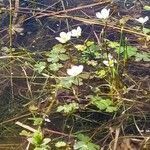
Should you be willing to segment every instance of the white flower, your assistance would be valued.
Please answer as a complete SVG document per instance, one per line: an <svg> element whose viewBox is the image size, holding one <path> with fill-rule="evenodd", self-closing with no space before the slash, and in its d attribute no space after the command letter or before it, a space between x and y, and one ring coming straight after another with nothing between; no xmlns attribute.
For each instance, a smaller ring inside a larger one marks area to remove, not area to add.
<svg viewBox="0 0 150 150"><path fill-rule="evenodd" d="M109 60L113 59L113 56L110 54L108 54L108 58Z"/></svg>
<svg viewBox="0 0 150 150"><path fill-rule="evenodd" d="M82 30L80 26L78 26L77 29L73 29L71 32L71 36L73 37L77 37L77 38L81 36L81 32Z"/></svg>
<svg viewBox="0 0 150 150"><path fill-rule="evenodd" d="M70 69L67 69L67 74L74 77L75 76L79 75L83 70L83 65L75 66L74 64L73 67L72 65Z"/></svg>
<svg viewBox="0 0 150 150"><path fill-rule="evenodd" d="M71 39L71 32L66 32L68 33L62 32L60 33L60 37L56 37L55 39L56 39L61 43L65 43Z"/></svg>
<svg viewBox="0 0 150 150"><path fill-rule="evenodd" d="M96 15L97 18L102 19L107 19L109 17L110 9L103 8L101 11L102 12L97 12Z"/></svg>
<svg viewBox="0 0 150 150"><path fill-rule="evenodd" d="M113 56L110 54L108 54L108 60L104 60L103 63L105 65L109 67L114 67L114 63L117 63L116 59L113 59Z"/></svg>
<svg viewBox="0 0 150 150"><path fill-rule="evenodd" d="M142 24L143 24L149 20L149 17L147 16L143 17L145 18L141 17L135 20L137 21Z"/></svg>
<svg viewBox="0 0 150 150"><path fill-rule="evenodd" d="M43 119L46 121L44 122L50 122L52 121L48 118Z"/></svg>
<svg viewBox="0 0 150 150"><path fill-rule="evenodd" d="M104 60L103 63L104 64L107 66L109 66L109 61L108 60Z"/></svg>

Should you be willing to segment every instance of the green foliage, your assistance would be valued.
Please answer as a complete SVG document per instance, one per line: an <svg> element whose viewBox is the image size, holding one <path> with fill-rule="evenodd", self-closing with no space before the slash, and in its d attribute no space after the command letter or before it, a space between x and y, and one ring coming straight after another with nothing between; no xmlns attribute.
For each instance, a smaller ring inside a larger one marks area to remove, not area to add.
<svg viewBox="0 0 150 150"><path fill-rule="evenodd" d="M117 53L120 52L120 54L124 54L124 51L127 50L127 57L129 58L134 57L135 59L135 61L142 61L140 60L146 61L150 61L150 54L147 52L138 52L138 49L136 47L132 46L123 47L123 46L120 47L118 42L114 42L110 41L109 40L108 45L110 48L114 48ZM143 28L143 29L145 33L149 33L150 31L149 29L145 28Z"/></svg>
<svg viewBox="0 0 150 150"><path fill-rule="evenodd" d="M104 99L100 97L96 96L91 96L91 103L97 107L99 109L106 112L113 113L111 112L115 112L119 109L118 108L110 99Z"/></svg>
<svg viewBox="0 0 150 150"><path fill-rule="evenodd" d="M128 58L129 58L136 55L138 50L137 48L133 46L129 46L125 47L121 46L122 47L117 47L116 50L117 54L120 50L121 55L122 53L123 55L125 50L126 50Z"/></svg>
<svg viewBox="0 0 150 150"><path fill-rule="evenodd" d="M63 141L58 141L55 145L55 147L59 148L66 147L68 145Z"/></svg>
<svg viewBox="0 0 150 150"><path fill-rule="evenodd" d="M79 109L79 104L74 102L72 103L63 105L59 106L58 105L57 112L62 112L66 114L71 114L75 112L75 111Z"/></svg>
<svg viewBox="0 0 150 150"><path fill-rule="evenodd" d="M99 150L100 149L99 145L97 145L91 142L91 139L89 137L82 134L78 134L77 137L78 141L74 144L74 150Z"/></svg>
<svg viewBox="0 0 150 150"><path fill-rule="evenodd" d="M80 51L81 51L81 62L87 63L87 62L91 60L95 60L101 58L102 56L101 57L101 52L100 48L97 44L92 41L86 41L85 44L81 45L82 44L74 46Z"/></svg>
<svg viewBox="0 0 150 150"><path fill-rule="evenodd" d="M144 26L143 31L143 33L146 34L150 33L150 28L145 28Z"/></svg>
<svg viewBox="0 0 150 150"><path fill-rule="evenodd" d="M69 59L68 55L66 54L66 50L62 44L58 44L54 46L51 51L46 54L47 58L48 56L47 61L52 63L56 63L60 61L65 61Z"/></svg>
<svg viewBox="0 0 150 150"><path fill-rule="evenodd" d="M68 55L66 54L66 50L64 46L62 44L58 44L54 46L50 52L46 53L47 58L48 56L47 60L50 64L48 66L49 70L54 71L54 72L57 71L63 67L62 62L63 61L65 61L69 59Z"/></svg>
<svg viewBox="0 0 150 150"><path fill-rule="evenodd" d="M42 132L43 131L37 130L34 134L33 132L33 136L30 138L28 138L28 141L35 146L34 150L49 150L50 148L48 144L51 140L50 138L44 138Z"/></svg>
<svg viewBox="0 0 150 150"><path fill-rule="evenodd" d="M67 88L67 89L71 88L71 87L73 84L79 86L77 85L82 85L83 83L82 82L82 78L73 77L69 76L60 78L57 80L58 86L59 87Z"/></svg>
<svg viewBox="0 0 150 150"><path fill-rule="evenodd" d="M97 71L96 72L96 73L99 78L103 78L106 77L107 73L106 70L102 69Z"/></svg>
<svg viewBox="0 0 150 150"><path fill-rule="evenodd" d="M150 6L146 5L144 7L145 10L149 11L150 10Z"/></svg>
<svg viewBox="0 0 150 150"><path fill-rule="evenodd" d="M32 135L32 133L30 132L25 131L27 130L22 130L20 134L22 136L31 137Z"/></svg>
<svg viewBox="0 0 150 150"><path fill-rule="evenodd" d="M108 41L108 46L111 48L118 48L120 45L118 42L112 41Z"/></svg>
<svg viewBox="0 0 150 150"><path fill-rule="evenodd" d="M38 126L42 125L43 121L43 118L33 117L35 118L28 118L28 120L32 120L33 121L33 125L37 125L35 126L39 125Z"/></svg>
<svg viewBox="0 0 150 150"><path fill-rule="evenodd" d="M33 135L33 136L30 142L33 144L38 146L42 144L43 138L42 132L40 131L36 131Z"/></svg>
<svg viewBox="0 0 150 150"><path fill-rule="evenodd" d="M146 61L150 61L150 53L144 52L140 52L142 53L137 53L135 57L135 61L142 61L140 60Z"/></svg>
<svg viewBox="0 0 150 150"><path fill-rule="evenodd" d="M46 62L37 62L34 66L34 70L38 72L38 73L42 73L42 72L46 67Z"/></svg>
<svg viewBox="0 0 150 150"><path fill-rule="evenodd" d="M61 67L62 69L63 65L59 63L51 63L53 64L49 64L48 68L52 71L58 71Z"/></svg>

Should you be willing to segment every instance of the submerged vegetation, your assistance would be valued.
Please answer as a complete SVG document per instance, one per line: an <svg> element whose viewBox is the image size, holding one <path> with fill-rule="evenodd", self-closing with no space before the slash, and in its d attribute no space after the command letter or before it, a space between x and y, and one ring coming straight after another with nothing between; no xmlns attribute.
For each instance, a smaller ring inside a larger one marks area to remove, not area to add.
<svg viewBox="0 0 150 150"><path fill-rule="evenodd" d="M131 2L127 5L127 1L101 0L89 0L89 2L69 0L67 1L59 0L47 2L14 0L6 2L0 0L0 16L1 20L0 39L0 76L1 80L0 84L1 88L0 93L0 122L1 139L6 138L5 142L0 142L0 148L19 149L50 150L108 150L133 150L150 149L149 143L150 143L149 107L150 99L150 54L149 50L150 46L150 31L149 24L150 20L149 16L150 12L149 2L138 0ZM12 141L11 136L21 140ZM132 10L136 15L129 14ZM137 7L142 9L137 12Z"/></svg>

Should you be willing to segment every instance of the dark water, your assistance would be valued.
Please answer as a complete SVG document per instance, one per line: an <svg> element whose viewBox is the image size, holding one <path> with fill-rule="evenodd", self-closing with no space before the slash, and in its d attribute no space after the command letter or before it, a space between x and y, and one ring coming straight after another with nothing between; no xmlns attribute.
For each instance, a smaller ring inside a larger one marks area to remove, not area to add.
<svg viewBox="0 0 150 150"><path fill-rule="evenodd" d="M44 50L48 49L57 42L54 38L55 37L62 31L66 31L68 30L67 23L69 26L69 30L70 30L74 27L79 25L82 27L83 31L83 36L89 37L93 38L94 34L93 36L92 30L93 26L89 25L85 25L81 22L70 19L61 19L46 17L33 17L32 11L30 10L39 10L39 12L44 10L47 11L51 11L55 12L63 10L65 6L65 9L75 8L84 5L85 5L91 4L99 1L95 0L66 0L62 1L58 0L39 0L35 2L26 0L21 0L20 3L20 7L24 8L28 8L28 10L24 10L24 12L20 13L18 13L18 18L16 24L20 27L24 29L22 33L21 34L16 32L14 36L13 37L13 46L16 47L24 47L30 50ZM75 11L68 13L68 15L86 17L86 15L91 16L89 17L95 18L95 13L99 11L107 5L111 8L113 5L117 6L117 10L115 10L119 12L119 15L128 15L133 14L130 12L135 10L134 8L138 4L139 7L143 7L139 3L139 2L131 0L114 0L110 7L108 2L104 7L104 5L100 5ZM4 29L9 27L9 23L9 14L4 12L1 16L0 28ZM9 38L3 38L9 32L3 31L5 32L0 32L0 39L1 37L3 39L2 46L6 46L9 42ZM5 7L9 7L9 2L5 0L5 1L1 2ZM141 14L148 15L149 12L145 11L144 10ZM144 0L142 4L148 4L148 1ZM139 15L140 11L135 15ZM100 27L98 30L101 31ZM22 18L22 23L21 21L19 22ZM89 33L89 35L86 34Z"/></svg>
<svg viewBox="0 0 150 150"><path fill-rule="evenodd" d="M93 29L98 33L100 32L102 27L90 25L85 25L84 23L70 19L65 20L65 19L54 18L46 17L42 17L38 18L33 16L32 11L26 10L23 12L18 14L18 22L15 23L20 25L18 26L24 29L21 33L16 32L13 36L13 47L20 48L25 48L30 51L37 51L50 50L52 46L56 43L55 37L58 36L61 31L67 31L67 22L69 25L70 30L75 27L79 25L83 28L83 38L94 39ZM39 0L34 3L34 1L26 0L20 0L20 7L24 8L35 9L44 9L47 11L52 11L57 12L63 10L63 4L65 7L65 9L75 8L84 5L91 4L98 1L94 0L63 0L64 3L61 3L60 0ZM0 14L0 20L1 18L0 25L0 48L5 46L9 46L9 38L7 29L9 25L9 13L4 13ZM111 6L117 6L116 8L118 12L120 17L124 15L132 15L131 11L135 11L134 6L136 5L135 0L127 0L125 3L125 0L113 0L114 2ZM8 87L4 88L3 92L3 96L1 96L0 101L1 99L0 106L0 115L4 117L1 117L1 121L5 119L5 117L4 115L9 115L9 106L11 98L9 85L8 83ZM87 15L95 19L95 13L99 11L107 5L101 5L97 6L88 8L77 11L72 12L67 15L86 17ZM137 75L137 70L139 70L139 76L145 76L149 75L150 71L149 69L145 70L141 69L141 70L135 66L129 64L128 69L133 75ZM58 128L57 126L59 132L59 127L63 122L63 116L62 119L53 117L54 118L53 122L58 123L59 121ZM149 11L143 11L135 12L135 16L136 15L149 15ZM110 39L117 40L118 34L112 32L109 36ZM4 0L0 2L5 8L9 7L9 1ZM91 115L90 117L96 120L100 120L101 118L100 114L94 114L93 112L94 117ZM141 1L148 5L150 2L149 0ZM54 124L50 126L55 130L56 125ZM19 21L23 16L23 19L21 23L18 23ZM89 126L92 126L92 123L89 123ZM140 4L139 7L143 7ZM106 115L104 119L107 119ZM2 100L5 99L5 101Z"/></svg>

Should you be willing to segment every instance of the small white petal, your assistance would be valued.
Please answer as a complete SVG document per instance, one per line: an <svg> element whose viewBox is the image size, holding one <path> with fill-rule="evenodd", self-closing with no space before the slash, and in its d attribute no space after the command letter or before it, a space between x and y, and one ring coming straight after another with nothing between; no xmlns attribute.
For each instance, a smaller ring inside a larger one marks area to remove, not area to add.
<svg viewBox="0 0 150 150"><path fill-rule="evenodd" d="M71 39L71 33L70 32L64 33L66 32L61 32L60 35L60 37L56 37L55 39L56 39L61 43L65 43Z"/></svg>
<svg viewBox="0 0 150 150"><path fill-rule="evenodd" d="M142 18L144 17L141 17L137 19L134 19L137 21L142 24L143 24L149 20L149 17L147 15L146 17Z"/></svg>
<svg viewBox="0 0 150 150"><path fill-rule="evenodd" d="M80 35L81 37L81 31L82 31L81 27L78 26L77 29L73 29L71 32L71 36L73 37L77 37L77 39Z"/></svg>
<svg viewBox="0 0 150 150"><path fill-rule="evenodd" d="M51 122L51 120L47 118L43 119L46 121L44 122Z"/></svg>
<svg viewBox="0 0 150 150"><path fill-rule="evenodd" d="M108 58L110 61L113 57L111 54L108 54Z"/></svg>
<svg viewBox="0 0 150 150"><path fill-rule="evenodd" d="M71 76L76 76L80 74L83 70L83 65L78 65L80 66L73 66L69 69L67 69L67 74Z"/></svg>
<svg viewBox="0 0 150 150"><path fill-rule="evenodd" d="M102 19L103 17L100 12L97 12L96 15L97 18Z"/></svg>
<svg viewBox="0 0 150 150"><path fill-rule="evenodd" d="M147 16L144 18L145 20L146 23L149 19L149 17Z"/></svg>
<svg viewBox="0 0 150 150"><path fill-rule="evenodd" d="M110 9L106 10L108 9L105 8L101 10L101 13L104 19L108 18L109 16Z"/></svg>
<svg viewBox="0 0 150 150"><path fill-rule="evenodd" d="M96 15L97 18L102 19L107 19L109 17L110 9L103 8L101 11L102 12L97 12Z"/></svg>
<svg viewBox="0 0 150 150"><path fill-rule="evenodd" d="M104 60L103 63L104 65L109 66L109 62L106 60Z"/></svg>

